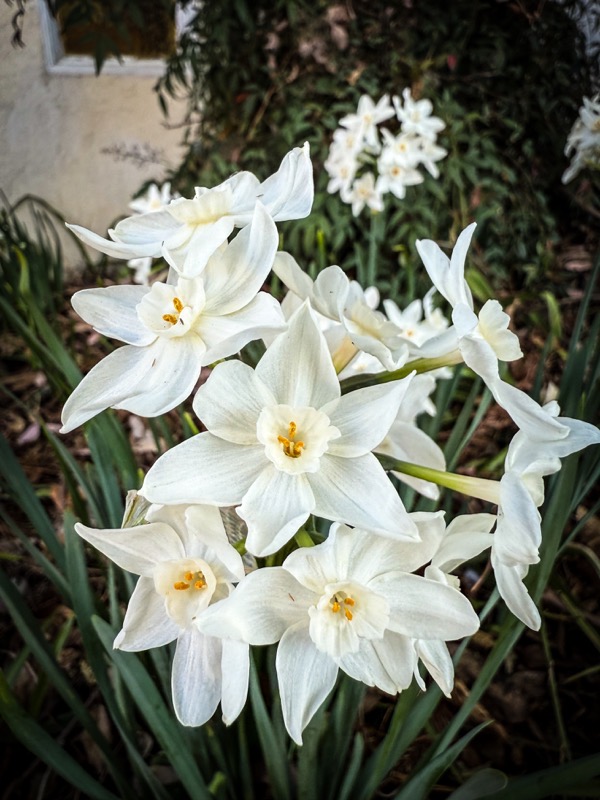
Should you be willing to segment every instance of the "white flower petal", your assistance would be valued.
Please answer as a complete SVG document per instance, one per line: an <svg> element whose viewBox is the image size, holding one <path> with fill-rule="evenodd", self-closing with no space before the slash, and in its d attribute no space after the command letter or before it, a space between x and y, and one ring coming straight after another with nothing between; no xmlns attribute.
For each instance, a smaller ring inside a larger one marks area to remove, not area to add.
<svg viewBox="0 0 600 800"><path fill-rule="evenodd" d="M193 402L194 411L212 434L230 442L249 445L257 443L256 428L258 418L263 408L275 405L277 401L257 376L252 368L239 361L231 361L217 365L205 383L198 389Z"/></svg>
<svg viewBox="0 0 600 800"><path fill-rule="evenodd" d="M155 587L153 579L148 577L140 577L129 601L122 629L117 636L114 642L114 648L131 652L144 650L165 645L176 639L180 632L180 627L169 618L166 611L164 598L157 593Z"/></svg>
<svg viewBox="0 0 600 800"><path fill-rule="evenodd" d="M153 240L149 240L144 243L137 243L129 244L104 238L95 233L77 225L67 224L67 226L77 237L87 245L114 258L129 259L141 257L151 257L155 258L161 256L161 238L157 241Z"/></svg>
<svg viewBox="0 0 600 800"><path fill-rule="evenodd" d="M301 148L295 148L284 157L277 172L261 183L259 197L274 220L279 221L304 218L310 214L314 197L314 186L312 164L310 159L308 142Z"/></svg>
<svg viewBox="0 0 600 800"><path fill-rule="evenodd" d="M281 307L275 298L264 292L259 292L246 306L239 310L223 316L213 316L208 313L203 314L196 327L207 348L203 363L209 364L238 352L251 341L272 336L285 330L286 324Z"/></svg>
<svg viewBox="0 0 600 800"><path fill-rule="evenodd" d="M79 535L122 568L135 574L146 576L151 576L157 564L163 561L178 559L184 556L183 545L180 538L174 530L164 523L156 522L129 528L107 529L93 529L76 522L75 529Z"/></svg>
<svg viewBox="0 0 600 800"><path fill-rule="evenodd" d="M305 473L293 475L279 470L270 463L258 476L244 496L241 506L237 510L238 514L248 525L247 550L257 557L263 557L279 550L295 533L313 511L315 500Z"/></svg>
<svg viewBox="0 0 600 800"><path fill-rule="evenodd" d="M527 570L519 566L507 566L498 561L495 557L494 550L492 550L492 564L499 593L512 613L527 626L534 630L539 630L541 623L541 618L538 610L523 582L523 578Z"/></svg>
<svg viewBox="0 0 600 800"><path fill-rule="evenodd" d="M476 224L472 223L459 235L450 259L444 254L436 243L431 240L417 240L416 247L432 282L440 293L449 301L452 306L463 303L472 308L473 306L472 296L464 277L464 262Z"/></svg>
<svg viewBox="0 0 600 800"><path fill-rule="evenodd" d="M323 335L319 329L309 305L303 304L290 320L288 330L274 341L260 360L256 368L256 374L272 392L278 403L296 407L313 407L317 409L340 396L339 382Z"/></svg>
<svg viewBox="0 0 600 800"><path fill-rule="evenodd" d="M224 216L214 221L198 224L193 228L186 227L191 233L191 237L181 245L177 242L172 243L180 246L169 246L168 240L164 245L161 252L164 257L171 256L167 260L177 269L180 274L188 278L194 278L201 274L214 252L223 244L234 229L234 219L229 216Z"/></svg>
<svg viewBox="0 0 600 800"><path fill-rule="evenodd" d="M442 641L438 640L416 640L415 645L418 655L431 675L442 691L447 697L451 697L454 681L454 666L446 644Z"/></svg>
<svg viewBox="0 0 600 800"><path fill-rule="evenodd" d="M414 638L452 640L473 634L479 627L479 620L470 603L462 594L455 589L437 582L412 574L389 573L373 580L371 587L389 600L391 608L389 629Z"/></svg>
<svg viewBox="0 0 600 800"><path fill-rule="evenodd" d="M183 543L186 556L199 557L210 563L217 578L228 581L240 581L244 576L244 568L241 556L229 542L219 509L213 506L203 505L190 505L185 508L184 524L179 532Z"/></svg>
<svg viewBox="0 0 600 800"><path fill-rule="evenodd" d="M139 346L149 345L156 338L156 334L141 323L136 311L136 306L150 290L144 286L113 286L105 288L88 289L77 292L72 297L72 305L79 316L94 327L97 331L106 336L118 339L128 344Z"/></svg>
<svg viewBox="0 0 600 800"><path fill-rule="evenodd" d="M287 628L302 621L308 629L309 622L308 609L319 598L300 584L288 571L281 567L259 569L247 575L238 585L229 597L209 607L196 621L198 628L208 634L245 642L254 645L272 644L280 639Z"/></svg>
<svg viewBox="0 0 600 800"><path fill-rule="evenodd" d="M538 440L563 439L567 436L569 431L568 427L559 422L546 411L534 400L518 388L499 379L487 384L498 404L506 410L518 427L524 430L529 438Z"/></svg>
<svg viewBox="0 0 600 800"><path fill-rule="evenodd" d="M226 248L212 257L203 273L204 286L206 295L205 312L218 316L237 311L247 305L259 291L270 272L278 245L278 236L276 226L261 203L257 203L251 224L240 231Z"/></svg>
<svg viewBox="0 0 600 800"><path fill-rule="evenodd" d="M280 251L276 253L273 265L273 271L287 288L292 293L302 300L306 299L311 295L313 282L308 274L303 271L291 254L284 251Z"/></svg>
<svg viewBox="0 0 600 800"><path fill-rule="evenodd" d="M496 300L490 299L484 305L479 314L478 323L480 331L486 340L490 343L499 359L503 361L510 361L518 359L523 356L518 336L507 328L511 319L502 309L500 303Z"/></svg>
<svg viewBox="0 0 600 800"><path fill-rule="evenodd" d="M213 716L221 698L221 688L222 684L221 669L222 643L220 639L203 635L194 626L183 632L178 639L172 667L172 678L171 682L174 708L178 719L183 725L196 727L204 724Z"/></svg>
<svg viewBox="0 0 600 800"><path fill-rule="evenodd" d="M319 651L311 640L306 622L299 622L284 633L277 650L276 665L284 721L290 737L298 744L302 745L302 733L318 709L334 687L338 670L337 664L326 654Z"/></svg>
<svg viewBox="0 0 600 800"><path fill-rule="evenodd" d="M410 639L388 630L381 640L362 640L360 648L358 652L342 656L339 660L340 667L353 678L369 686L377 686L380 690L393 695L408 687L412 681L416 659L415 649Z"/></svg>
<svg viewBox="0 0 600 800"><path fill-rule="evenodd" d="M193 335L176 339L159 339L144 348L126 345L112 352L101 361L86 375L67 400L62 412L62 433L67 433L109 407L127 410L142 416L157 416L174 407L184 400L191 392L200 372L198 353L204 349L199 339Z"/></svg>
<svg viewBox="0 0 600 800"><path fill-rule="evenodd" d="M240 446L220 439L209 433L201 433L185 441L163 454L149 471L140 490L140 494L152 502L161 504L204 503L211 505L230 506L239 504L265 461L263 447Z"/></svg>
<svg viewBox="0 0 600 800"><path fill-rule="evenodd" d="M352 457L359 456L369 452L381 442L389 430L393 422L413 376L409 374L407 378L389 383L371 386L351 392L328 404L321 410L329 416L332 424L340 430L342 436L330 443L328 452L335 456Z"/></svg>
<svg viewBox="0 0 600 800"><path fill-rule="evenodd" d="M314 513L319 516L376 532L398 539L408 540L417 538L417 530L392 484L371 452L356 458L340 458L326 453L321 459L319 472L306 474L315 498Z"/></svg>
<svg viewBox="0 0 600 800"><path fill-rule="evenodd" d="M139 215L134 215L121 220L116 226L114 230L109 230L109 234L115 241L133 245L144 245L148 243L159 244L180 231L181 223L166 209Z"/></svg>
<svg viewBox="0 0 600 800"><path fill-rule="evenodd" d="M222 680L222 696L221 700L223 720L225 725L230 725L239 715L243 709L246 702L248 691L250 660L249 662L249 647L246 643L222 639L222 660L221 664Z"/></svg>
<svg viewBox="0 0 600 800"><path fill-rule="evenodd" d="M504 564L511 566L519 564L533 564L539 561L538 549L541 543L541 518L534 501L520 477L509 470L503 476L500 483L500 503L498 511L498 521L493 546L496 557Z"/></svg>

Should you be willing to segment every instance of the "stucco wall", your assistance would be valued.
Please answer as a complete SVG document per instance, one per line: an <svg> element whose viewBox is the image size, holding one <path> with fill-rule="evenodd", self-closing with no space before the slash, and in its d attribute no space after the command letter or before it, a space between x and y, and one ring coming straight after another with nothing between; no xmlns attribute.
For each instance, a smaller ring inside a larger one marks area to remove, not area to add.
<svg viewBox="0 0 600 800"><path fill-rule="evenodd" d="M167 165L177 165L181 129L167 129L153 89L156 78L127 75L74 76L48 74L44 60L39 8L36 2L27 2L23 34L25 49L15 49L11 44L11 20L15 7L2 2L0 8L0 187L12 203L27 192L38 195L56 207L67 219L103 234L117 216L127 213L127 203L146 179L162 179ZM160 150L162 163L139 166L101 151L125 145L129 148ZM67 267L77 265L76 251L70 248L66 253ZM173 108L171 123L175 123L182 108Z"/></svg>

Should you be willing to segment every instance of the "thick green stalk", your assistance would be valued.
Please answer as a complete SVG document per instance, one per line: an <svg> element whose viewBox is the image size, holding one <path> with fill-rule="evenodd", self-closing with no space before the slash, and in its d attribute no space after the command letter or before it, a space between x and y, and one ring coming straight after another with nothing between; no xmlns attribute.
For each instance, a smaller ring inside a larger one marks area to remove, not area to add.
<svg viewBox="0 0 600 800"><path fill-rule="evenodd" d="M452 366L463 362L463 357L458 349L444 356L433 358L422 358L414 360L396 370L373 374L361 374L346 379L341 382L341 388L342 394L368 386L390 382L404 378L413 372L424 373L448 366Z"/></svg>
<svg viewBox="0 0 600 800"><path fill-rule="evenodd" d="M375 453L384 469L402 473L417 478L422 479L467 495L493 503L497 505L499 501L499 481L471 477L445 471L433 469L415 464L394 459L388 456Z"/></svg>

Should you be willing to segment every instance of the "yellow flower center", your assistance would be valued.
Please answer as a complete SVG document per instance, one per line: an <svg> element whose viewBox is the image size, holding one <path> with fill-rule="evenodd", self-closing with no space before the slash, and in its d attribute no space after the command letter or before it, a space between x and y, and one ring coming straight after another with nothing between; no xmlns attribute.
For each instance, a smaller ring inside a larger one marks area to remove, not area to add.
<svg viewBox="0 0 600 800"><path fill-rule="evenodd" d="M297 430L297 426L294 421L290 421L288 428L288 438L280 435L276 438L282 446L283 451L286 456L293 458L297 458L301 456L301 452L305 445L303 441L296 441L294 440Z"/></svg>
<svg viewBox="0 0 600 800"><path fill-rule="evenodd" d="M344 615L348 621L352 621L353 617L353 614L350 609L351 607L355 606L355 600L350 596L346 596L344 592L336 592L330 600L330 606L332 613L338 613L343 610Z"/></svg>
<svg viewBox="0 0 600 800"><path fill-rule="evenodd" d="M176 312L176 314L164 314L162 317L163 320L171 324L171 325L175 325L179 321L179 317L184 307L182 301L178 297L174 297L172 302Z"/></svg>
<svg viewBox="0 0 600 800"><path fill-rule="evenodd" d="M207 584L205 577L202 571L199 570L194 572L188 571L183 574L184 579L174 582L173 587L179 591L184 591L193 587L194 589L199 590L204 589Z"/></svg>

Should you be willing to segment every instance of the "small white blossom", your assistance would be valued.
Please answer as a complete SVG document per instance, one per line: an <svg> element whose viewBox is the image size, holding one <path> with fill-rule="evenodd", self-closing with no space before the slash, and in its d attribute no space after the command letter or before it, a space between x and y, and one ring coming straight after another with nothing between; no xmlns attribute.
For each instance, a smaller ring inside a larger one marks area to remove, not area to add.
<svg viewBox="0 0 600 800"><path fill-rule="evenodd" d="M276 666L285 725L293 740L301 745L303 730L332 689L340 668L355 679L391 694L401 691L411 683L417 662L416 640L443 642L472 634L479 628L479 621L468 600L455 589L412 573L429 559L437 543L437 536L427 531L429 520L420 519L419 530L423 533L422 543L411 544L391 541L368 531L333 524L326 542L311 548L302 548L289 555L282 566L257 570L246 577L228 599L199 622L200 629L208 633L253 644L269 644L279 641ZM440 515L420 515L429 518Z"/></svg>

